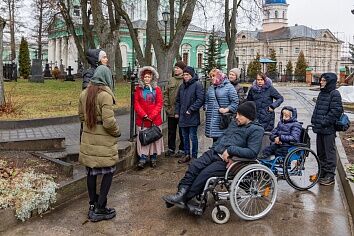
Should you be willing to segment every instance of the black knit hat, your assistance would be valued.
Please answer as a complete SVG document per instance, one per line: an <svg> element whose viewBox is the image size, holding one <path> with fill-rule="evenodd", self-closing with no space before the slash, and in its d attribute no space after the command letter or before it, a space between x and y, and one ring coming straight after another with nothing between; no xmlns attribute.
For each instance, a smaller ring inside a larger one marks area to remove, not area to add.
<svg viewBox="0 0 354 236"><path fill-rule="evenodd" d="M191 77L194 77L195 76L195 72L193 68L194 67L186 66L184 70L183 69L183 73L187 73L191 75Z"/></svg>
<svg viewBox="0 0 354 236"><path fill-rule="evenodd" d="M183 61L177 61L174 66L177 67L178 67L183 70L185 69L186 65Z"/></svg>
<svg viewBox="0 0 354 236"><path fill-rule="evenodd" d="M242 103L238 108L237 112L242 115L253 121L254 120L256 119L256 106L255 102L251 101L247 101L243 103Z"/></svg>

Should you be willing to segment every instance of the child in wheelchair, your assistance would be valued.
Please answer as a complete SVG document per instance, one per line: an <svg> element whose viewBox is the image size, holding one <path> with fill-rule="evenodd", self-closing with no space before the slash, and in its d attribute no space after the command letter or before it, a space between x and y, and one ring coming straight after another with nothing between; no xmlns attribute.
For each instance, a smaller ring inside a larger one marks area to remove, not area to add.
<svg viewBox="0 0 354 236"><path fill-rule="evenodd" d="M276 128L274 128L270 135L269 139L272 141L272 144L264 149L262 155L259 159L270 159L273 155L276 157L280 157L280 156L284 157L288 154L288 150L291 146L291 143L299 143L301 135L302 127L301 123L297 121L297 113L296 108L289 106L284 106L281 111L280 120Z"/></svg>

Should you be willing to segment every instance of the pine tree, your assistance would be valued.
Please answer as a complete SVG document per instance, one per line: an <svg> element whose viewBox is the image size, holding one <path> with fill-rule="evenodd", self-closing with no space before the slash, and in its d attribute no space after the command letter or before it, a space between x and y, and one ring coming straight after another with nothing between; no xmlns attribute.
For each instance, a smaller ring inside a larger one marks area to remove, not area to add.
<svg viewBox="0 0 354 236"><path fill-rule="evenodd" d="M350 44L349 42L349 52L351 56L350 59L351 62L354 63L354 44Z"/></svg>
<svg viewBox="0 0 354 236"><path fill-rule="evenodd" d="M289 60L286 66L286 74L287 76L291 76L293 73L293 66L291 61Z"/></svg>
<svg viewBox="0 0 354 236"><path fill-rule="evenodd" d="M300 52L296 63L295 74L295 76L299 76L304 77L306 76L306 69L308 66L305 59L304 54L301 50Z"/></svg>
<svg viewBox="0 0 354 236"><path fill-rule="evenodd" d="M24 79L28 79L30 72L30 66L31 66L29 50L28 46L28 42L26 41L24 37L21 38L21 39L19 55L19 68L20 76L23 76Z"/></svg>
<svg viewBox="0 0 354 236"><path fill-rule="evenodd" d="M217 37L213 26L213 29L208 41L205 55L206 55L203 61L205 62L203 66L203 73L208 74L212 69L216 68L221 69L223 65L221 63L221 59L223 58L221 55L221 39Z"/></svg>
<svg viewBox="0 0 354 236"><path fill-rule="evenodd" d="M268 77L272 78L270 79L275 79L278 73L277 70L277 63L271 63L267 64L267 73ZM270 49L270 54L269 56L271 60L276 61L277 61L276 54L275 50L274 49Z"/></svg>
<svg viewBox="0 0 354 236"><path fill-rule="evenodd" d="M260 62L260 55L258 52L254 61L254 66L256 73L257 74L262 72L262 66Z"/></svg>

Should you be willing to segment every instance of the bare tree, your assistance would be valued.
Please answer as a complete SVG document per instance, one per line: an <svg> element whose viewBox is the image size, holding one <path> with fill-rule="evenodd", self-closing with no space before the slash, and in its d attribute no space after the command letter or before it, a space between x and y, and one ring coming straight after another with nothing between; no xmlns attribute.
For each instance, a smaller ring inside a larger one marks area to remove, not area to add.
<svg viewBox="0 0 354 236"><path fill-rule="evenodd" d="M3 51L3 31L6 23L5 19L3 19L0 15L0 106L4 104L5 100L4 87L3 68L3 63L2 59Z"/></svg>
<svg viewBox="0 0 354 236"><path fill-rule="evenodd" d="M70 14L70 0L62 0L58 0L57 4L59 8L61 14L66 24L67 29L69 33L73 36L78 52L80 61L86 64L87 64L87 61L86 56L84 50L80 41L81 41L75 30L75 25L72 18Z"/></svg>
<svg viewBox="0 0 354 236"><path fill-rule="evenodd" d="M236 23L237 9L240 5L242 1L243 0L232 0L232 8L230 11L229 6L230 2L229 0L225 0L225 31L226 37L225 35L225 40L228 46L229 52L227 59L227 71L235 67L235 62L234 58L235 58L236 37L237 30L236 29ZM230 12L231 10L231 14L230 16Z"/></svg>
<svg viewBox="0 0 354 236"><path fill-rule="evenodd" d="M15 60L16 58L16 42L15 33L17 29L18 31L21 25L22 27L22 25L18 20L17 22L18 10L22 4L22 0L2 0L1 6L1 10L6 13L6 20L8 23L9 32L10 36L10 43L11 55L10 60Z"/></svg>
<svg viewBox="0 0 354 236"><path fill-rule="evenodd" d="M34 31L36 32L35 39L36 37L38 51L37 52L37 58L41 58L42 52L42 48L43 42L47 40L47 37L46 30L50 21L54 14L52 7L51 9L51 4L50 0L34 0L31 4L34 13L33 15L33 19L34 19L36 23L33 30Z"/></svg>
<svg viewBox="0 0 354 236"><path fill-rule="evenodd" d="M196 3L196 0L192 0L186 1L185 7L181 9L182 13L178 19L175 25L175 32L170 40L168 45L166 45L163 39L159 28L158 13L158 9L160 2L159 0L149 0L149 4L147 6L148 13L147 28L147 36L152 42L154 49L156 57L157 63L157 68L160 75L160 81L165 82L170 76L171 70L173 66L173 61L176 57L176 53L181 43L191 21Z"/></svg>

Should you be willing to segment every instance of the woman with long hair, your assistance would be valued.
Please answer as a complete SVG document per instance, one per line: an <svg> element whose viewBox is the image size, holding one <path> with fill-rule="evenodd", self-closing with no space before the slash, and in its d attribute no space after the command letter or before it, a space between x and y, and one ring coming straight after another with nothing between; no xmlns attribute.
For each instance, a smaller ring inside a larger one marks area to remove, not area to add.
<svg viewBox="0 0 354 236"><path fill-rule="evenodd" d="M87 185L89 196L89 208L88 219L93 222L110 219L116 216L115 208L107 208L107 197L112 181L113 175L116 169L116 164L118 160L118 138L120 135L119 127L114 116L113 106L116 102L113 93L113 84L112 75L110 69L104 65L98 66L88 87L81 93L79 101L79 114L81 122L83 122L83 131L80 145L79 162L86 166L87 176ZM98 175L102 175L102 180L99 194L96 193L96 183Z"/></svg>

